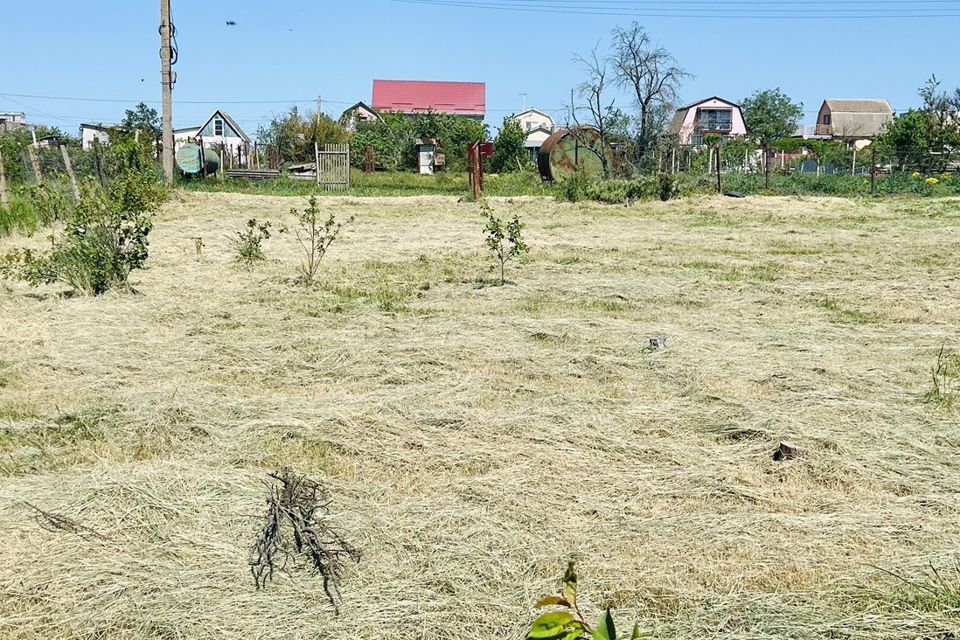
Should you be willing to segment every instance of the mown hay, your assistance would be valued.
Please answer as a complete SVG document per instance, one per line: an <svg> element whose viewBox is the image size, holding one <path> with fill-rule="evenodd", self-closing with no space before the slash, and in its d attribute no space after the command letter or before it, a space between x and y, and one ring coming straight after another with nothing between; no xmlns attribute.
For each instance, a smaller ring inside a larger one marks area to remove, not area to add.
<svg viewBox="0 0 960 640"><path fill-rule="evenodd" d="M519 213L532 252L510 272L515 285L492 287L477 206L443 198L322 200L321 205L355 221L332 248L309 291L296 279L300 248L293 237L279 233L264 243L268 261L249 272L234 266L226 235L251 217L288 225L300 199L189 193L166 207L151 237L151 258L132 284L140 294L64 299L55 290L0 284L0 528L0 638L107 638L518 638L529 627L536 598L553 590L567 560L576 559L588 616L606 607L665 638L943 637L957 627L955 613L890 595L901 587L873 566L916 577L929 565L950 567L960 538L960 427L955 409L925 401L938 351L960 348L960 216L957 201L868 201L712 198L635 206L564 205L541 199L494 200L498 214ZM319 579L279 572L266 590L253 586L247 556L263 524L263 475L286 465L323 483L335 498L326 521L365 554L361 565L346 564L338 618ZM107 541L42 530L23 500L96 529ZM770 452L785 439L808 451L801 459L774 463ZM44 238L9 237L0 248L44 242ZM649 337L665 336L668 349L650 351Z"/></svg>

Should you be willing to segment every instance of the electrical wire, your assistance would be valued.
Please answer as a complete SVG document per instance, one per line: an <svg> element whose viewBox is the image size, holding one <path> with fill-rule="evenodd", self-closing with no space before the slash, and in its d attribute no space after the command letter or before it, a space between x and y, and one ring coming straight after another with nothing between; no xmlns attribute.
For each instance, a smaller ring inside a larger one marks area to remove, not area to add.
<svg viewBox="0 0 960 640"><path fill-rule="evenodd" d="M544 14L621 16L639 18L699 18L717 20L787 19L792 20L879 19L960 18L960 6L950 5L946 10L956 10L956 13L943 13L944 7L918 8L914 6L889 9L876 7L868 8L833 9L825 14L826 7L818 8L819 13L806 12L794 7L785 7L781 9L764 8L762 13L752 8L716 8L716 2L709 8L690 8L678 7L662 8L646 7L634 9L627 6L610 6L611 0L603 0L607 5L563 4L562 0L519 0L515 2L483 2L479 0L386 0L394 3L438 7L447 7Z"/></svg>

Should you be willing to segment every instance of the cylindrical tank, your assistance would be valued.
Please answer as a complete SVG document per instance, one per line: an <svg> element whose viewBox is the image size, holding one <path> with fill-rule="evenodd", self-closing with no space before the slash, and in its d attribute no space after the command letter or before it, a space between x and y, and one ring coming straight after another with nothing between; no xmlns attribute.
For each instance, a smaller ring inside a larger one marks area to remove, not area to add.
<svg viewBox="0 0 960 640"><path fill-rule="evenodd" d="M539 149L537 159L539 172L544 179L560 182L578 173L593 178L602 178L604 174L600 153L606 157L608 166L612 168L613 155L609 145L602 145L598 131L591 127L578 127L557 131L547 138Z"/></svg>
<svg viewBox="0 0 960 640"><path fill-rule="evenodd" d="M180 147L176 154L176 161L179 168L187 175L193 175L202 173L213 174L219 170L220 166L220 160L218 154L213 150L206 148L202 150L202 157L200 145L189 143Z"/></svg>

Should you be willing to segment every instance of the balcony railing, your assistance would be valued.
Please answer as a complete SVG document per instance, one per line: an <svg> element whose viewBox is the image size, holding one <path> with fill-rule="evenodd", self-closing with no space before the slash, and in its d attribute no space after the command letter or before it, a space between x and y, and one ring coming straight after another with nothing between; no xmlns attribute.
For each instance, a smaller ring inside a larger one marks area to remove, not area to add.
<svg viewBox="0 0 960 640"><path fill-rule="evenodd" d="M717 122L701 121L697 123L697 130L706 133L726 133L732 131L732 122Z"/></svg>
<svg viewBox="0 0 960 640"><path fill-rule="evenodd" d="M816 136L829 136L833 135L833 130L832 125L818 124L816 126Z"/></svg>

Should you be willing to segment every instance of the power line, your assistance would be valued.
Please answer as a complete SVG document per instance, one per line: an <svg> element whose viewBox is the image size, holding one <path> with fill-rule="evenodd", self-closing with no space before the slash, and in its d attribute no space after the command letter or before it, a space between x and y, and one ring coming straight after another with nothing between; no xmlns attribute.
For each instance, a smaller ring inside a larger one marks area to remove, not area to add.
<svg viewBox="0 0 960 640"><path fill-rule="evenodd" d="M386 0L394 3L430 6L546 14L619 16L639 18L701 18L714 20L731 19L779 19L802 20L951 18L960 17L960 13L929 13L945 9L940 7L928 8L903 7L895 9L870 8L836 9L824 14L825 7L820 8L820 13L803 12L795 8L775 9L765 9L763 14L751 8L734 9L700 8L687 9L682 7L632 9L626 6L565 5L559 0L539 0L545 4L537 4L537 0L523 0L511 3L499 2L482 2L478 0ZM960 11L960 7L952 7L948 9ZM612 0L602 0L608 3Z"/></svg>
<svg viewBox="0 0 960 640"><path fill-rule="evenodd" d="M146 104L160 104L161 100L154 100L135 98L128 99L75 97L8 93L0 93L0 97L6 97L36 99L66 101L134 104L142 102ZM215 105L232 104L236 105L243 104L286 104L315 103L315 98L308 99L268 100L177 100L177 104L208 104ZM354 102L325 100L325 102L348 105L356 103Z"/></svg>

